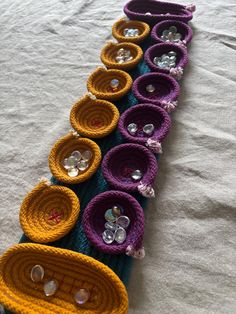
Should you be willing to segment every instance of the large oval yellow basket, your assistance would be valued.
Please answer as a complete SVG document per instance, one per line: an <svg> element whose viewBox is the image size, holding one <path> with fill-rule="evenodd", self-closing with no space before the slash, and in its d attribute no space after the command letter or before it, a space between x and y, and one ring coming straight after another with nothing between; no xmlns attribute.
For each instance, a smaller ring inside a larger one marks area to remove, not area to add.
<svg viewBox="0 0 236 314"><path fill-rule="evenodd" d="M52 242L58 240L70 231L78 219L80 208L80 203L75 193L68 188L61 186L57 186L47 185L47 182L41 182L30 192L27 195L23 201L20 211L20 222L23 230L26 236L35 242L44 243Z"/></svg>
<svg viewBox="0 0 236 314"><path fill-rule="evenodd" d="M137 65L140 61L142 59L143 53L142 49L137 45L132 43L114 43L110 42L102 49L101 54L101 61L105 64L107 68L111 68L124 70L128 70L133 68L137 66Z"/></svg>
<svg viewBox="0 0 236 314"><path fill-rule="evenodd" d="M111 103L105 100L96 99L92 99L90 96L86 95L77 102L72 108L70 115L70 121L73 128L80 134L87 137L92 138L101 138L106 136L112 132L116 128L119 118L119 112L117 108Z"/></svg>
<svg viewBox="0 0 236 314"><path fill-rule="evenodd" d="M124 42L139 43L143 41L149 34L150 33L150 29L149 25L143 22L134 20L128 20L125 18L123 18L114 23L114 24L112 28L112 33L113 37L117 39L120 42ZM125 29L137 29L139 33L139 35L138 36L130 37L126 37L124 33Z"/></svg>
<svg viewBox="0 0 236 314"><path fill-rule="evenodd" d="M64 249L51 247L38 244L18 244L9 249L0 259L0 302L8 309L15 313L28 314L71 314L75 313L92 314L126 314L128 311L128 299L126 290L123 284L113 271L103 264L90 257ZM52 296L46 296L45 287L48 281L55 283L51 287L57 287ZM87 295L87 302L80 304L76 303L76 295L82 289L82 296ZM39 271L36 275L37 282L32 280L32 269L37 265Z"/></svg>
<svg viewBox="0 0 236 314"><path fill-rule="evenodd" d="M54 145L49 155L49 166L52 173L55 178L60 181L69 184L76 184L84 181L90 178L96 171L101 161L101 152L99 147L96 143L89 139L85 138L77 137L77 135L73 133L70 133L65 136L59 139ZM84 170L79 172L78 175L72 177L68 174L68 170L64 166L65 159L68 159L74 151L78 151L82 153L87 151L91 151L91 159L89 162L88 167Z"/></svg>
<svg viewBox="0 0 236 314"><path fill-rule="evenodd" d="M99 67L92 73L88 79L87 84L88 91L90 92L98 98L112 101L120 99L128 93L132 86L132 80L131 76L127 73L121 70L113 69L108 70L104 68Z"/></svg>

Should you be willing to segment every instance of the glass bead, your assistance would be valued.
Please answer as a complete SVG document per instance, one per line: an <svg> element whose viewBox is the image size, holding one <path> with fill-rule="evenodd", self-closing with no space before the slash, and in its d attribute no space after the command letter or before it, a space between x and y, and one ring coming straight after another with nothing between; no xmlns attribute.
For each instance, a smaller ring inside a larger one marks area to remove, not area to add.
<svg viewBox="0 0 236 314"><path fill-rule="evenodd" d="M79 173L79 172L78 168L74 167L72 167L68 169L68 175L71 177L76 177Z"/></svg>
<svg viewBox="0 0 236 314"><path fill-rule="evenodd" d="M129 226L130 222L130 221L129 217L125 216L121 216L117 218L116 224L125 229Z"/></svg>
<svg viewBox="0 0 236 314"><path fill-rule="evenodd" d="M111 88L115 90L116 89L117 89L120 83L118 79L112 79L110 83Z"/></svg>
<svg viewBox="0 0 236 314"><path fill-rule="evenodd" d="M44 268L40 265L35 265L31 270L30 276L32 281L34 282L38 282L42 281L42 280L44 277L45 271L44 273Z"/></svg>
<svg viewBox="0 0 236 314"><path fill-rule="evenodd" d="M132 28L126 28L123 33L125 37L135 37L139 35L139 30L135 28L134 29Z"/></svg>
<svg viewBox="0 0 236 314"><path fill-rule="evenodd" d="M176 61L176 57L174 56L170 56L169 59L171 61Z"/></svg>
<svg viewBox="0 0 236 314"><path fill-rule="evenodd" d="M146 124L143 128L143 132L147 134L148 135L152 135L154 131L154 125L152 124Z"/></svg>
<svg viewBox="0 0 236 314"><path fill-rule="evenodd" d="M105 216L105 220L111 222L115 222L116 220L116 218L113 214L112 209L108 209L105 213L104 218Z"/></svg>
<svg viewBox="0 0 236 314"><path fill-rule="evenodd" d="M142 176L142 172L138 169L137 169L133 171L131 175L131 178L135 181L137 181L141 179L143 175Z"/></svg>
<svg viewBox="0 0 236 314"><path fill-rule="evenodd" d="M80 151L73 151L71 155L73 157L77 160L75 161L79 161L81 159L81 155Z"/></svg>
<svg viewBox="0 0 236 314"><path fill-rule="evenodd" d="M128 132L132 135L134 135L137 131L138 129L136 124L134 123L130 123L127 127Z"/></svg>
<svg viewBox="0 0 236 314"><path fill-rule="evenodd" d="M114 241L115 237L115 233L110 230L105 230L102 235L103 240L106 244L110 244Z"/></svg>
<svg viewBox="0 0 236 314"><path fill-rule="evenodd" d="M72 167L76 166L77 161L75 157L74 156L70 156L70 157L64 159L63 164L63 165L65 169L68 169Z"/></svg>
<svg viewBox="0 0 236 314"><path fill-rule="evenodd" d="M176 65L176 63L174 62L170 62L169 65L170 68L174 68Z"/></svg>
<svg viewBox="0 0 236 314"><path fill-rule="evenodd" d="M51 296L55 294L58 288L58 286L59 286L57 281L55 280L52 280L45 282L44 287L44 292L46 296Z"/></svg>
<svg viewBox="0 0 236 314"><path fill-rule="evenodd" d="M164 37L168 36L170 32L168 31L170 30L164 30L162 34Z"/></svg>
<svg viewBox="0 0 236 314"><path fill-rule="evenodd" d="M171 26L169 29L169 33L170 32L174 34L177 33L177 28L175 26Z"/></svg>
<svg viewBox="0 0 236 314"><path fill-rule="evenodd" d="M171 51L167 54L170 56L176 56L177 55L175 51Z"/></svg>
<svg viewBox="0 0 236 314"><path fill-rule="evenodd" d="M154 57L153 62L154 64L158 65L158 63L160 60L160 58L158 57Z"/></svg>
<svg viewBox="0 0 236 314"><path fill-rule="evenodd" d="M79 289L75 294L75 302L79 305L81 305L87 302L90 296L90 294L88 290L84 289Z"/></svg>
<svg viewBox="0 0 236 314"><path fill-rule="evenodd" d="M105 224L105 229L112 231L115 231L116 229L116 224L110 221L107 221Z"/></svg>
<svg viewBox="0 0 236 314"><path fill-rule="evenodd" d="M120 244L122 244L126 239L126 232L124 228L120 227L115 231L115 241Z"/></svg>
<svg viewBox="0 0 236 314"><path fill-rule="evenodd" d="M147 12L144 14L150 16L152 14L149 12Z"/></svg>
<svg viewBox="0 0 236 314"><path fill-rule="evenodd" d="M155 87L151 84L150 84L146 86L146 91L150 93L153 93L155 91Z"/></svg>
<svg viewBox="0 0 236 314"><path fill-rule="evenodd" d="M118 217L121 215L121 211L120 207L117 206L113 206L112 208L112 212L113 216Z"/></svg>
<svg viewBox="0 0 236 314"><path fill-rule="evenodd" d="M92 152L89 150L87 150L82 153L82 158L83 160L88 162L89 161L91 160L92 156Z"/></svg>
<svg viewBox="0 0 236 314"><path fill-rule="evenodd" d="M89 166L87 161L83 160L80 160L77 165L78 169L81 171L85 171L88 167Z"/></svg>
<svg viewBox="0 0 236 314"><path fill-rule="evenodd" d="M125 62L125 60L123 56L118 56L115 58L116 62L120 64Z"/></svg>
<svg viewBox="0 0 236 314"><path fill-rule="evenodd" d="M124 48L120 48L117 52L117 56L124 56L125 53L125 49Z"/></svg>

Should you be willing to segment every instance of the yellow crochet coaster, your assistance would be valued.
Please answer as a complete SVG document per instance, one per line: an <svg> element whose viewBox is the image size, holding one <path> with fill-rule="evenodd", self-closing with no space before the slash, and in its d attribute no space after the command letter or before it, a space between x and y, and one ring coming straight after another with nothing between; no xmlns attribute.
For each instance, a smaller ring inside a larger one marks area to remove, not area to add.
<svg viewBox="0 0 236 314"><path fill-rule="evenodd" d="M93 314L124 314L128 312L128 299L126 290L123 284L116 274L105 265L90 257L69 250L51 247L38 244L18 244L9 249L0 259L0 303L15 313L28 314L70 314L74 313ZM82 304L76 303L76 293L82 289L89 293L89 297L86 303ZM45 287L48 281L57 283L57 288L54 294L50 296L46 296ZM34 277L35 281L32 280L32 269L37 265L38 268L43 269L43 273L39 273Z"/></svg>

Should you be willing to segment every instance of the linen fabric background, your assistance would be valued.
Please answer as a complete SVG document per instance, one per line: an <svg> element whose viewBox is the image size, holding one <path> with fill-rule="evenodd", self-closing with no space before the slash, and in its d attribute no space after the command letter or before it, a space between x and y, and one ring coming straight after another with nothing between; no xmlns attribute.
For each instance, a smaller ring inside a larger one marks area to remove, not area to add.
<svg viewBox="0 0 236 314"><path fill-rule="evenodd" d="M234 0L219 0L211 1L197 0L197 7L192 24L194 37L189 50L190 63L184 74L178 108L172 115L173 121L171 132L163 146L164 151L160 161L160 171L156 181L157 198L150 202L145 212L146 220L145 242L146 256L143 261L135 261L128 289L129 293L131 314L168 314L172 313L187 314L236 314L236 280L235 225L236 221L235 200L235 71L236 61L235 20L236 4ZM50 149L56 140L70 129L69 115L72 104L86 92L86 81L90 73L101 64L99 57L101 49L107 40L111 39L111 25L123 15L122 9L126 1L86 0L43 0L39 1L1 0L0 5L0 125L1 129L0 148L0 232L0 253L18 241L22 233L18 219L19 209L23 198L42 176L50 177L47 160Z"/></svg>

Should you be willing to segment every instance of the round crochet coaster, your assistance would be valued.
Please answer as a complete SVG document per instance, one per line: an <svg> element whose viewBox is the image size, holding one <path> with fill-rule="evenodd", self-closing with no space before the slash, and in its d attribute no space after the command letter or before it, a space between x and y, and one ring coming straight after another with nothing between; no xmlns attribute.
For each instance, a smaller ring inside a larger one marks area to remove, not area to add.
<svg viewBox="0 0 236 314"><path fill-rule="evenodd" d="M147 64L151 70L156 72L160 72L172 75L174 78L178 79L182 77L184 67L187 65L188 61L188 55L187 50L179 45L168 43L161 43L152 46L146 50L144 58ZM160 57L164 54L167 54L172 51L176 53L176 60L175 62L176 64L174 68L168 68L170 69L163 68L154 63L154 58L159 57Z"/></svg>
<svg viewBox="0 0 236 314"><path fill-rule="evenodd" d="M87 137L92 138L101 138L106 136L112 132L116 128L119 118L119 112L115 105L107 101L98 99L92 96L86 95L74 104L71 110L70 115L70 121L73 128L80 134Z"/></svg>
<svg viewBox="0 0 236 314"><path fill-rule="evenodd" d="M132 80L131 76L127 73L123 71L115 69L106 70L105 68L99 67L92 73L88 79L87 84L88 91L90 92L98 98L109 100L117 100L121 98L126 95L132 86Z"/></svg>
<svg viewBox="0 0 236 314"><path fill-rule="evenodd" d="M187 24L180 21L166 20L156 24L153 28L151 34L152 39L156 42L161 43L165 42L161 37L163 33L164 30L168 30L171 26L175 26L177 29L177 33L179 33L182 35L181 42L180 40L178 44L184 46L185 46L191 42L193 36L193 32L190 26L187 25Z"/></svg>
<svg viewBox="0 0 236 314"><path fill-rule="evenodd" d="M112 28L112 33L113 37L117 39L118 42L125 42L136 43L136 44L140 43L148 36L150 32L150 28L149 25L143 22L132 20L128 20L127 18L123 18L114 23L114 24ZM130 36L126 37L124 33L126 29L138 29L139 33L137 36L130 37Z"/></svg>
<svg viewBox="0 0 236 314"><path fill-rule="evenodd" d="M71 314L75 313L98 314L106 313L117 314L124 314L128 313L128 299L127 292L122 282L112 270L100 262L88 256L65 249L51 247L38 244L18 244L9 249L0 259L0 301L6 308L15 313L28 314ZM80 304L75 302L75 297L81 289L84 293L80 296L87 297L87 302ZM36 274L39 281L35 282L31 279L32 275L32 268L37 265L41 273ZM50 296L46 296L46 292L50 287L50 293L54 287L54 293ZM47 282L51 280L51 285ZM47 284L47 290L44 289Z"/></svg>
<svg viewBox="0 0 236 314"><path fill-rule="evenodd" d="M141 145L135 144L121 144L111 149L105 156L102 163L102 171L104 176L106 180L114 189L121 190L128 192L139 192L143 195L148 197L147 193L142 193L141 189L142 189L144 185L150 188L154 182L158 169L156 158L150 150ZM132 175L135 170L139 170L141 174L140 178L136 180L132 179ZM154 190L149 189L150 191L150 198L155 196Z"/></svg>
<svg viewBox="0 0 236 314"><path fill-rule="evenodd" d="M60 186L48 186L45 182L41 182L30 192L27 195L23 201L20 211L20 224L26 236L35 242L44 243L52 242L58 240L70 231L78 219L80 208L80 203L75 193L66 187Z"/></svg>
<svg viewBox="0 0 236 314"><path fill-rule="evenodd" d="M175 79L169 75L161 73L148 73L139 77L134 81L133 86L133 92L135 97L142 103L152 103L161 106L169 112L169 103L173 103L173 110L176 105L175 102L179 96L180 90L179 85Z"/></svg>
<svg viewBox="0 0 236 314"><path fill-rule="evenodd" d="M171 120L169 114L165 110L158 106L151 104L140 104L132 107L126 110L121 116L119 123L119 129L123 137L129 142L131 142L144 145L151 149L154 153L161 153L161 143L167 135L170 129L171 125ZM147 125L152 124L154 128L153 132L149 136L145 131L145 126L149 126ZM136 126L136 132L132 132L128 129L134 124L137 125Z"/></svg>
<svg viewBox="0 0 236 314"><path fill-rule="evenodd" d="M96 143L89 139L85 138L79 138L75 133L70 133L65 136L59 139L54 145L49 155L49 166L52 173L55 178L60 181L69 184L76 184L84 181L90 178L96 171L100 163L101 159L101 152L99 147ZM85 170L80 172L77 176L71 178L68 174L68 170L65 169L63 165L65 159L71 156L72 152L77 151L83 152L89 150L87 151L91 151L92 155L89 165Z"/></svg>
<svg viewBox="0 0 236 314"><path fill-rule="evenodd" d="M140 249L142 247L142 243L144 230L144 214L142 208L135 198L128 194L120 191L108 191L98 195L90 201L85 210L83 214L83 224L84 230L88 238L93 245L99 250L105 253L112 254L118 254L125 253L128 247L130 246L136 250ZM110 244L104 243L102 235L105 229L106 220L104 216L106 211L114 206L117 206L122 209L122 216L127 216L130 221L128 228L126 230L126 238L124 242L120 244L115 241Z"/></svg>
<svg viewBox="0 0 236 314"><path fill-rule="evenodd" d="M123 70L128 70L133 68L137 66L138 62L139 63L143 56L143 52L141 48L137 45L132 43L114 43L110 42L102 49L101 54L101 60L107 68L111 68ZM121 63L116 60L117 59L121 58L122 57L118 57L119 52L121 52L121 49L125 50L130 52L132 59L131 58L126 61L123 61L123 63Z"/></svg>
<svg viewBox="0 0 236 314"><path fill-rule="evenodd" d="M142 1L144 0L132 0L126 4L124 8L124 13L131 19L140 20L152 25L157 23L159 21L166 20L167 18L173 20L177 20L187 22L192 19L192 12L195 11L195 6L191 5L186 5L186 6L178 4L165 2L161 1L148 0Z"/></svg>

